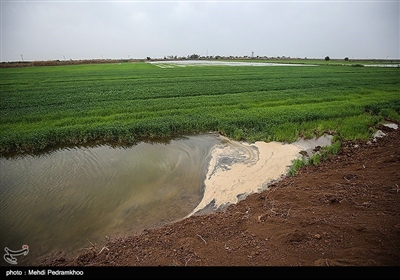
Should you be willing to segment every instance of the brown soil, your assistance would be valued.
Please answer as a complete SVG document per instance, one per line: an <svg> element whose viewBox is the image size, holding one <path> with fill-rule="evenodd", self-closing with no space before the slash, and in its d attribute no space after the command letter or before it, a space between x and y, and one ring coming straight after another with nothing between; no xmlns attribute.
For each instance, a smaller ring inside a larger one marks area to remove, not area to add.
<svg viewBox="0 0 400 280"><path fill-rule="evenodd" d="M68 258L62 253L39 260L37 266L219 266L385 266L400 267L400 129L393 129L382 125L377 127L387 135L368 142L343 142L342 147L338 154L330 157L316 166L305 166L297 176L284 178L261 193L253 194L236 204L216 213L197 215L159 228L146 230L139 235L116 238L103 245L95 245L72 258Z"/></svg>

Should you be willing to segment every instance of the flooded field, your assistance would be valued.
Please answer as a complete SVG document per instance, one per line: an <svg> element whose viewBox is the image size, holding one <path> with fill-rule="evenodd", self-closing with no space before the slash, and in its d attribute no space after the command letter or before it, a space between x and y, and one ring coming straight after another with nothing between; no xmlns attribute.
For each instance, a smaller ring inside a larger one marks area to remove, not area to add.
<svg viewBox="0 0 400 280"><path fill-rule="evenodd" d="M179 60L175 61L154 61L149 63L156 65L161 68L172 68L176 67L197 66L318 66L316 65L306 64L284 63L274 63L258 62L254 62L224 61L220 61L200 60Z"/></svg>
<svg viewBox="0 0 400 280"><path fill-rule="evenodd" d="M53 251L68 248L75 250L90 245L87 240L99 243L114 235L137 231L181 218L186 215L198 204L202 197L204 177L211 148L220 141L216 135L204 135L197 137L188 137L165 144L157 144L141 143L129 148L113 148L106 146L83 148L64 149L40 156L28 156L11 159L1 159L1 215L2 231L1 246L16 250L24 244L29 245L30 251L26 259Z"/></svg>
<svg viewBox="0 0 400 280"><path fill-rule="evenodd" d="M166 144L141 143L132 147L116 148L105 146L82 148L63 149L38 156L23 156L7 159L1 158L1 218L2 230L1 247L18 250L24 245L29 245L29 255L19 258L19 264L27 264L38 256L68 249L71 253L90 245L88 241L99 245L116 236L137 233L144 229L179 220L202 210L215 210L222 206L237 202L239 198L266 188L270 182L286 174L291 162L298 157L301 150L308 150L317 145L329 145L330 137L304 141L303 140L290 144L257 142L252 144L232 141L217 134L204 135L189 136L173 140Z"/></svg>
<svg viewBox="0 0 400 280"><path fill-rule="evenodd" d="M399 68L400 66L400 64L366 64L363 66L372 67L395 67Z"/></svg>

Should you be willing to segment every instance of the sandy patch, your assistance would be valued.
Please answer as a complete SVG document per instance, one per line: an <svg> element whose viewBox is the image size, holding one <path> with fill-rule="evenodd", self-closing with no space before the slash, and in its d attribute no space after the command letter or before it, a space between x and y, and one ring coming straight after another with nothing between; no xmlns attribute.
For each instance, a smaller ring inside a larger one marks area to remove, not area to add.
<svg viewBox="0 0 400 280"><path fill-rule="evenodd" d="M210 210L215 210L227 205L236 203L242 198L252 193L259 192L266 189L270 183L279 179L286 175L293 161L301 156L300 151L309 151L317 145L325 146L330 144L331 137L322 137L318 139L300 140L291 144L285 144L277 142L265 142L259 141L252 144L234 141L224 138L223 144L215 146L211 153L211 158L205 182L205 189L203 198L199 205L187 216L190 216L198 212Z"/></svg>

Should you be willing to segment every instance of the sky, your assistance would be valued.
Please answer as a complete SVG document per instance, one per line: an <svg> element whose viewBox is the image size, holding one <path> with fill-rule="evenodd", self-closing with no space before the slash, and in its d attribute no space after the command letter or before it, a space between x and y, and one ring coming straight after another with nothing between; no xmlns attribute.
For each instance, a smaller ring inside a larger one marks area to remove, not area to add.
<svg viewBox="0 0 400 280"><path fill-rule="evenodd" d="M261 1L198 1L194 0L182 1L124 1L30 0L1 0L1 43L0 58L2 62L13 61L101 59L127 59L162 58L170 56L186 57L193 54L204 56L255 56L305 58L324 58L328 56L333 59L400 59L400 0L350 1L295 1Z"/></svg>

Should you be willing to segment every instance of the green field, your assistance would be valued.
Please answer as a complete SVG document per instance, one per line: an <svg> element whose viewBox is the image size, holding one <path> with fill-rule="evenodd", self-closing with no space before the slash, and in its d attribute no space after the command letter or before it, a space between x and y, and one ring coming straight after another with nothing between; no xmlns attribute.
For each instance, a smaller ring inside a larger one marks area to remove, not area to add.
<svg viewBox="0 0 400 280"><path fill-rule="evenodd" d="M38 151L58 145L74 145L97 141L108 143L131 144L139 141L166 139L178 135L216 131L237 140L294 141L300 136L310 138L327 132L334 133L339 140L366 139L374 132L372 128L384 118L400 121L400 68L362 67L331 65L292 67L213 66L161 68L145 62L127 62L127 63L7 68L0 69L1 100L0 151L1 155Z"/></svg>

